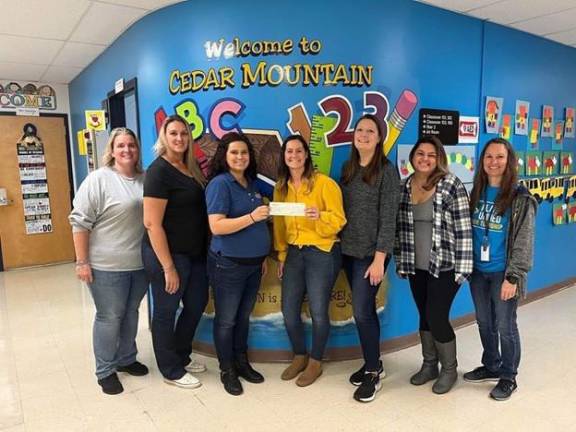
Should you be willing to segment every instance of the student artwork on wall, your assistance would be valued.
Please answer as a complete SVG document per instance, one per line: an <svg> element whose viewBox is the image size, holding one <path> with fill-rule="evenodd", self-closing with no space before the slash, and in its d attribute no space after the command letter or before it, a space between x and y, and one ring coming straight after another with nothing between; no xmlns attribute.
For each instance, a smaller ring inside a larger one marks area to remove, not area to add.
<svg viewBox="0 0 576 432"><path fill-rule="evenodd" d="M528 135L528 127L529 125L528 120L530 103L526 101L518 100L516 101L515 122L515 134L524 136Z"/></svg>
<svg viewBox="0 0 576 432"><path fill-rule="evenodd" d="M541 135L544 139L544 137L554 137L554 127L553 123L554 115L554 108L549 105L543 105L542 112L542 120Z"/></svg>
<svg viewBox="0 0 576 432"><path fill-rule="evenodd" d="M550 151L544 151L543 154L543 175L553 175L559 173L558 166L559 168L558 152Z"/></svg>
<svg viewBox="0 0 576 432"><path fill-rule="evenodd" d="M531 122L531 124L528 143L528 149L531 150L538 150L539 146L540 119L534 118L532 118L530 124Z"/></svg>
<svg viewBox="0 0 576 432"><path fill-rule="evenodd" d="M459 116L459 144L474 144L478 143L479 131L479 117L463 116Z"/></svg>
<svg viewBox="0 0 576 432"><path fill-rule="evenodd" d="M400 177L404 179L414 172L414 170L409 160L409 153L413 146L411 145L397 145L397 165Z"/></svg>
<svg viewBox="0 0 576 432"><path fill-rule="evenodd" d="M573 171L573 157L572 152L561 152L560 157L560 173L563 174L571 174Z"/></svg>
<svg viewBox="0 0 576 432"><path fill-rule="evenodd" d="M568 223L576 223L576 201L572 201L567 204L567 213Z"/></svg>
<svg viewBox="0 0 576 432"><path fill-rule="evenodd" d="M509 114L504 114L502 117L502 126L500 132L500 137L506 139L506 140L510 140L512 128L511 127L512 116Z"/></svg>
<svg viewBox="0 0 576 432"><path fill-rule="evenodd" d="M500 131L501 117L501 113L503 105L503 98L488 96L486 97L485 114L485 123L486 133L494 134L498 134Z"/></svg>
<svg viewBox="0 0 576 432"><path fill-rule="evenodd" d="M560 204L554 204L553 207L553 224L556 225L561 225L566 224L567 214L567 204L562 203Z"/></svg>
<svg viewBox="0 0 576 432"><path fill-rule="evenodd" d="M575 107L567 107L565 110L564 136L567 138L576 138L575 121Z"/></svg>
<svg viewBox="0 0 576 432"><path fill-rule="evenodd" d="M537 151L530 151L526 153L526 176L537 176L541 174L542 170L542 153Z"/></svg>
<svg viewBox="0 0 576 432"><path fill-rule="evenodd" d="M552 149L557 150L562 150L563 146L564 128L564 121L558 120L555 124L555 130L554 139L552 143Z"/></svg>
<svg viewBox="0 0 576 432"><path fill-rule="evenodd" d="M522 177L526 175L525 170L525 152L521 151L515 151L517 162L517 172L519 177Z"/></svg>

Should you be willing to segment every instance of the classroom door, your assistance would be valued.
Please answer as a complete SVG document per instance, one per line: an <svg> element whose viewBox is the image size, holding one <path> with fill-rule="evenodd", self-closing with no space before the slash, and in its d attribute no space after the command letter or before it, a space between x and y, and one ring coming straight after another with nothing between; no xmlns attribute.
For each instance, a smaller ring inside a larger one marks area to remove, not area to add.
<svg viewBox="0 0 576 432"><path fill-rule="evenodd" d="M9 205L0 206L0 244L4 270L23 267L73 261L75 256L73 246L71 230L67 217L71 209L71 180L69 174L68 144L66 134L65 117L29 117L6 115L0 115L0 187L7 190ZM36 125L37 133L43 144L46 169L51 224L45 229L50 232L35 234L27 234L22 193L21 176L18 159L17 143L23 135L23 127L28 123Z"/></svg>

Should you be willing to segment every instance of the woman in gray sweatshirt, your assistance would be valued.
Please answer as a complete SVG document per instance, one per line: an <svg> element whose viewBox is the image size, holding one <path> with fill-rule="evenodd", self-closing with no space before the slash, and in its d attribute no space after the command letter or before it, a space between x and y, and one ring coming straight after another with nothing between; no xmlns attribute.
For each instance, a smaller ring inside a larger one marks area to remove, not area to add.
<svg viewBox="0 0 576 432"><path fill-rule="evenodd" d="M350 382L359 388L354 393L355 400L362 402L371 402L381 387L380 376L384 372L380 356L380 324L376 309L376 296L393 250L399 195L399 180L395 168L383 153L383 142L385 135L380 122L374 115L366 114L356 122L350 159L345 163L342 173L341 186L347 223L341 234L341 241L344 267L352 293L353 312L357 327L366 365L350 376Z"/></svg>
<svg viewBox="0 0 576 432"><path fill-rule="evenodd" d="M93 345L96 362L96 375L103 392L109 394L120 394L123 389L116 372L124 372L137 376L148 374L148 368L136 360L137 350L135 339L138 327L138 311L140 303L147 290L148 285L142 263L140 247L144 231L143 218L143 176L138 139L129 128L117 128L112 131L103 156L104 166L88 175L75 196L69 220L73 228L73 237L76 255L76 276L88 285L96 306L96 313L93 330Z"/></svg>

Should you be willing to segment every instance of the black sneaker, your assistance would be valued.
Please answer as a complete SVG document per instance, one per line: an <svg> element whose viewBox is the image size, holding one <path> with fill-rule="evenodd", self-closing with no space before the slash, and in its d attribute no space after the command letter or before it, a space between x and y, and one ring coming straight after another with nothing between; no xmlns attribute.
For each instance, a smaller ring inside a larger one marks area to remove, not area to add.
<svg viewBox="0 0 576 432"><path fill-rule="evenodd" d="M125 372L131 375L136 376L143 376L148 374L149 372L148 367L143 364L137 361L136 361L132 363L132 364L124 366L118 366L117 369L118 372Z"/></svg>
<svg viewBox="0 0 576 432"><path fill-rule="evenodd" d="M98 383L102 388L102 390L105 394L114 395L122 393L124 389L116 373L114 373L102 379L98 379Z"/></svg>
<svg viewBox="0 0 576 432"><path fill-rule="evenodd" d="M356 401L363 402L370 402L375 399L375 395L382 387L382 386L378 373L365 373L363 380L361 384L356 390L353 396Z"/></svg>
<svg viewBox="0 0 576 432"><path fill-rule="evenodd" d="M480 366L471 371L464 374L463 379L468 382L476 382L495 381L499 381L499 374L494 373L489 370L484 366Z"/></svg>
<svg viewBox="0 0 576 432"><path fill-rule="evenodd" d="M517 385L516 381L509 380L505 379L500 379L497 384L490 393L490 397L495 400L500 401L504 401L510 398L510 397L517 389Z"/></svg>
<svg viewBox="0 0 576 432"><path fill-rule="evenodd" d="M364 379L365 373L366 372L365 365L363 365L360 369L352 374L349 379L349 382L355 386L359 386L362 385ZM380 360L379 363L378 375L383 375L384 378L386 375L383 368L383 364Z"/></svg>

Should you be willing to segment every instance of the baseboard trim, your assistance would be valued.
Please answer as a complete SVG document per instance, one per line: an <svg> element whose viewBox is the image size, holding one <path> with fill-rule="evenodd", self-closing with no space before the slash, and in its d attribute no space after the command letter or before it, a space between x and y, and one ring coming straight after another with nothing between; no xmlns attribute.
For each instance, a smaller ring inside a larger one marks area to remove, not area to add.
<svg viewBox="0 0 576 432"><path fill-rule="evenodd" d="M248 351L251 361L264 363L281 362L286 362L292 359L293 353L289 350L263 350L256 349ZM394 338L384 341L380 345L380 349L381 353L385 354L401 350L416 345L420 343L419 334L416 332L408 335ZM530 293L520 303L520 307L546 297L560 291L568 288L576 283L576 276L566 280L538 290ZM325 355L325 360L330 361L340 361L357 359L362 357L361 349L358 345L354 347L338 348L327 348ZM202 342L194 342L193 347L194 351L211 357L216 357L215 349L213 345ZM475 317L474 313L470 313L451 321L453 326L456 329L468 326L475 323Z"/></svg>

